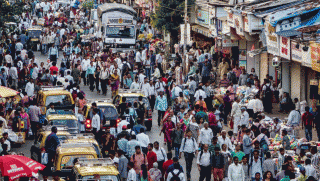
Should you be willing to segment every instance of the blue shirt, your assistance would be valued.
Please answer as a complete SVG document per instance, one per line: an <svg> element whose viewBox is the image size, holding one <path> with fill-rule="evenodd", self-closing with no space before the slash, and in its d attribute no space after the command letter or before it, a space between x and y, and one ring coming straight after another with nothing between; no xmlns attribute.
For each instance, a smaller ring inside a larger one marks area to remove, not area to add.
<svg viewBox="0 0 320 181"><path fill-rule="evenodd" d="M59 139L55 133L51 133L46 139L45 144L45 148L46 152L56 152L56 150L58 146L60 143Z"/></svg>
<svg viewBox="0 0 320 181"><path fill-rule="evenodd" d="M161 95L157 96L155 106L156 110L165 111L166 111L168 106L167 104L167 100L166 96L162 96L162 99L161 96L159 96Z"/></svg>
<svg viewBox="0 0 320 181"><path fill-rule="evenodd" d="M206 55L202 54L199 56L198 63L201 63L205 61L205 56Z"/></svg>
<svg viewBox="0 0 320 181"><path fill-rule="evenodd" d="M122 139L118 140L117 145L118 143L118 148L123 151L126 152L127 152L127 146L128 140L124 138L120 138Z"/></svg>
<svg viewBox="0 0 320 181"><path fill-rule="evenodd" d="M136 124L138 125L133 126L133 128L132 128L136 135L140 133L141 128L145 129L143 130L146 131L146 128L140 124Z"/></svg>
<svg viewBox="0 0 320 181"><path fill-rule="evenodd" d="M87 75L92 74L92 76L95 72L96 68L93 66L89 66L86 72L86 78L87 76Z"/></svg>

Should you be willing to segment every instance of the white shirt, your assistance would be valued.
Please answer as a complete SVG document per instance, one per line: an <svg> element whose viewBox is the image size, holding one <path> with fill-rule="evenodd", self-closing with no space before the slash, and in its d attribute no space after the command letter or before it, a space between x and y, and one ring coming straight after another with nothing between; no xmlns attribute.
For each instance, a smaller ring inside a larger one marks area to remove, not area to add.
<svg viewBox="0 0 320 181"><path fill-rule="evenodd" d="M299 125L301 121L301 117L300 113L296 110L292 110L289 115L287 125L290 126L295 126Z"/></svg>
<svg viewBox="0 0 320 181"><path fill-rule="evenodd" d="M117 130L118 134L122 132L122 127L125 125L126 126L130 123L126 121L128 120L122 120L118 125Z"/></svg>
<svg viewBox="0 0 320 181"><path fill-rule="evenodd" d="M78 120L80 126L78 127L80 127L80 131L85 131L85 129L84 124L82 124L80 123L84 121L84 116L83 115L78 113L77 115L76 113L76 116Z"/></svg>
<svg viewBox="0 0 320 181"><path fill-rule="evenodd" d="M202 90L200 89L196 91L194 96L196 99L196 101L198 101L200 96L202 96L202 100L204 100L206 97L206 93Z"/></svg>
<svg viewBox="0 0 320 181"><path fill-rule="evenodd" d="M144 83L143 85L142 83L141 89L143 94L147 97L149 96L149 94L150 84L148 83Z"/></svg>
<svg viewBox="0 0 320 181"><path fill-rule="evenodd" d="M180 178L180 181L186 181L185 177L183 172L180 172L181 173L177 176ZM167 178L167 180L165 181L171 181L171 179L173 176L174 175L170 172L169 171ZM175 169L172 171L174 174L178 174L179 172L179 169Z"/></svg>
<svg viewBox="0 0 320 181"><path fill-rule="evenodd" d="M213 137L213 133L211 128L206 128L208 129L202 128L200 131L200 135L199 139L200 143L205 144L211 145L209 144L211 144L211 140Z"/></svg>
<svg viewBox="0 0 320 181"><path fill-rule="evenodd" d="M157 54L156 57L156 62L158 63L162 63L163 59L163 57L159 54Z"/></svg>
<svg viewBox="0 0 320 181"><path fill-rule="evenodd" d="M7 144L7 151L10 151L11 149L11 145L9 140L5 140L4 143L5 144Z"/></svg>
<svg viewBox="0 0 320 181"><path fill-rule="evenodd" d="M182 139L182 143L180 148L180 152L193 153L198 150L198 146L197 142L194 137L188 138L187 137Z"/></svg>
<svg viewBox="0 0 320 181"><path fill-rule="evenodd" d="M241 112L239 103L235 102L232 104L231 116L236 117L240 117L241 116Z"/></svg>
<svg viewBox="0 0 320 181"><path fill-rule="evenodd" d="M253 109L254 113L261 112L263 112L264 109L262 101L259 99L254 99L253 105Z"/></svg>
<svg viewBox="0 0 320 181"><path fill-rule="evenodd" d="M141 52L138 51L136 54L135 59L137 63L140 63L141 61Z"/></svg>
<svg viewBox="0 0 320 181"><path fill-rule="evenodd" d="M253 111L254 105L254 99L250 99L252 100L249 100L247 107L247 109L252 109Z"/></svg>
<svg viewBox="0 0 320 181"><path fill-rule="evenodd" d="M137 180L136 175L137 177L136 170L135 172L134 168L133 168L129 170L128 174L127 181L136 181Z"/></svg>
<svg viewBox="0 0 320 181"><path fill-rule="evenodd" d="M89 59L85 60L87 59L83 59L81 63L82 71L87 71L87 70L90 65L90 60Z"/></svg>
<svg viewBox="0 0 320 181"><path fill-rule="evenodd" d="M313 167L310 163L309 165L306 165L305 168L306 173L304 173L308 176L312 176L317 179L317 176L316 171L314 167L314 165Z"/></svg>
<svg viewBox="0 0 320 181"><path fill-rule="evenodd" d="M249 125L249 115L247 111L243 111L245 112L241 113L240 120L240 125L246 125L247 128Z"/></svg>
<svg viewBox="0 0 320 181"><path fill-rule="evenodd" d="M130 85L130 90L139 90L140 88L140 84L136 82L132 82L131 87Z"/></svg>
<svg viewBox="0 0 320 181"><path fill-rule="evenodd" d="M158 67L157 67L154 72L155 73L151 74L153 76L157 78L160 78L161 74L160 76L160 71Z"/></svg>
<svg viewBox="0 0 320 181"><path fill-rule="evenodd" d="M245 181L245 175L242 165L238 163L236 166L234 163L230 165L228 169L228 179L234 181Z"/></svg>
<svg viewBox="0 0 320 181"><path fill-rule="evenodd" d="M12 63L12 56L9 54L5 55L6 64L7 63Z"/></svg>
<svg viewBox="0 0 320 181"><path fill-rule="evenodd" d="M25 90L27 94L29 97L33 97L34 95L34 83L28 82L26 85Z"/></svg>
<svg viewBox="0 0 320 181"><path fill-rule="evenodd" d="M253 157L251 168L251 177L254 178L256 173L259 172L261 176L262 174L262 165L260 157L259 157L257 161L257 163Z"/></svg>
<svg viewBox="0 0 320 181"><path fill-rule="evenodd" d="M150 85L150 87L148 93L149 96L154 95L156 96L155 86L154 85Z"/></svg>
<svg viewBox="0 0 320 181"><path fill-rule="evenodd" d="M141 59L143 62L144 63L147 57L147 49L145 49L142 51L141 58Z"/></svg>
<svg viewBox="0 0 320 181"><path fill-rule="evenodd" d="M207 151L206 153L203 149L197 156L197 164L201 166L209 166L211 162L210 161L211 155L209 154L211 154L207 149ZM201 159L200 161L200 155L202 152Z"/></svg>
<svg viewBox="0 0 320 181"><path fill-rule="evenodd" d="M144 79L146 76L142 73L141 73L137 76L139 77L138 80L140 84L144 83Z"/></svg>
<svg viewBox="0 0 320 181"><path fill-rule="evenodd" d="M9 72L9 76L11 76L13 80L14 79L18 79L18 74L17 67L12 67L10 68L8 74Z"/></svg>
<svg viewBox="0 0 320 181"><path fill-rule="evenodd" d="M165 85L166 85L165 82L159 81L161 82L156 82L155 87L157 92L159 93L160 91L164 91Z"/></svg>
<svg viewBox="0 0 320 181"><path fill-rule="evenodd" d="M157 161L166 161L167 159L167 157L165 149L161 147L160 146L158 150L157 151L154 147L153 151L156 153L157 157Z"/></svg>
<svg viewBox="0 0 320 181"><path fill-rule="evenodd" d="M150 142L149 136L144 133L139 133L139 135L138 133L136 137L138 142L139 140L141 147L147 147Z"/></svg>
<svg viewBox="0 0 320 181"><path fill-rule="evenodd" d="M230 150L234 150L234 146L231 142L231 141L227 136L224 140L222 136L219 136L218 139L218 143L222 149L222 145L225 144L226 144L227 148L227 150L230 149Z"/></svg>
<svg viewBox="0 0 320 181"><path fill-rule="evenodd" d="M100 124L101 124L100 120L100 116L97 114L95 114L92 119L92 127L97 129L98 132L100 129Z"/></svg>
<svg viewBox="0 0 320 181"><path fill-rule="evenodd" d="M179 93L183 91L182 90L180 87L176 86L172 89L171 93L175 95L175 97L179 97Z"/></svg>
<svg viewBox="0 0 320 181"><path fill-rule="evenodd" d="M34 67L33 70L32 77L33 79L37 79L38 77L39 72L39 68L38 67Z"/></svg>

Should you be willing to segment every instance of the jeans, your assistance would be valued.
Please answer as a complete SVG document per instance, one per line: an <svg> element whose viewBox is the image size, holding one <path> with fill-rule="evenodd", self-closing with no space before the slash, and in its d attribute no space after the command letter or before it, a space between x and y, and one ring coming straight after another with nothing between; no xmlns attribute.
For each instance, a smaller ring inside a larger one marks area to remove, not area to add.
<svg viewBox="0 0 320 181"><path fill-rule="evenodd" d="M107 79L101 79L101 85L102 93L105 94L106 94L107 90Z"/></svg>
<svg viewBox="0 0 320 181"><path fill-rule="evenodd" d="M309 126L305 126L305 132L306 138L308 142L312 140L312 126L308 125Z"/></svg>
<svg viewBox="0 0 320 181"><path fill-rule="evenodd" d="M149 79L150 79L151 73L150 75L151 69L149 68L145 68L146 77Z"/></svg>
<svg viewBox="0 0 320 181"><path fill-rule="evenodd" d="M94 79L94 75L93 74L89 74L88 78L89 76L90 90L93 91L94 89L94 81L95 83Z"/></svg>
<svg viewBox="0 0 320 181"><path fill-rule="evenodd" d="M191 173L193 159L194 157L194 153L184 153L184 154L186 165L187 178L190 179L191 177L190 173Z"/></svg>
<svg viewBox="0 0 320 181"><path fill-rule="evenodd" d="M158 110L158 125L160 125L162 119L165 113L165 111L162 111Z"/></svg>
<svg viewBox="0 0 320 181"><path fill-rule="evenodd" d="M161 63L158 63L158 67L161 75L162 77L163 72L162 68Z"/></svg>
<svg viewBox="0 0 320 181"><path fill-rule="evenodd" d="M181 144L174 144L175 156L175 157L179 158L180 150L180 148Z"/></svg>
<svg viewBox="0 0 320 181"><path fill-rule="evenodd" d="M46 54L47 52L47 44L42 44L42 54Z"/></svg>
<svg viewBox="0 0 320 181"><path fill-rule="evenodd" d="M199 181L203 181L206 177L206 181L210 181L211 179L211 167L210 165L208 166L200 166L201 170L200 171L200 176Z"/></svg>

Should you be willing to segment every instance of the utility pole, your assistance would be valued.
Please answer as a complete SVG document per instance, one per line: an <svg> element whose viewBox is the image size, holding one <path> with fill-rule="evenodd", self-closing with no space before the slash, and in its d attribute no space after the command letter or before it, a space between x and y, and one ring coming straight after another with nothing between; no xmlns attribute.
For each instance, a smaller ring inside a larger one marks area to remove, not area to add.
<svg viewBox="0 0 320 181"><path fill-rule="evenodd" d="M185 75L187 72L187 60L188 62L187 58L188 60L187 51L187 36L188 30L187 32L188 16L187 12L188 6L188 2L189 1L185 0L185 7L184 12L185 14L184 19L185 23L184 28L184 53L183 51L184 55L184 59L183 68Z"/></svg>

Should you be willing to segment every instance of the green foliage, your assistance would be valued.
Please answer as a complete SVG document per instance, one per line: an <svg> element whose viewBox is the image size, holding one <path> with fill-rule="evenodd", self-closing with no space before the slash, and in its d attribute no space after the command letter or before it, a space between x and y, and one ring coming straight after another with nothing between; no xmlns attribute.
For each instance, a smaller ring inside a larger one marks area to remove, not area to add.
<svg viewBox="0 0 320 181"><path fill-rule="evenodd" d="M0 26L3 27L4 23L7 22L15 22L18 20L13 16L20 15L26 11L25 4L22 2L17 2L12 5L7 2L9 1L4 0L0 0Z"/></svg>
<svg viewBox="0 0 320 181"><path fill-rule="evenodd" d="M82 5L82 7L88 10L89 10L93 9L94 5L94 0L86 0Z"/></svg>
<svg viewBox="0 0 320 181"><path fill-rule="evenodd" d="M164 29L170 33L172 37L178 37L179 30L180 24L184 23L184 5L185 1L183 0L160 0L159 3L158 7L156 7L156 13L152 15L152 20L153 24L156 28L160 30Z"/></svg>

